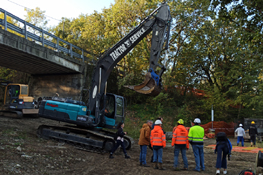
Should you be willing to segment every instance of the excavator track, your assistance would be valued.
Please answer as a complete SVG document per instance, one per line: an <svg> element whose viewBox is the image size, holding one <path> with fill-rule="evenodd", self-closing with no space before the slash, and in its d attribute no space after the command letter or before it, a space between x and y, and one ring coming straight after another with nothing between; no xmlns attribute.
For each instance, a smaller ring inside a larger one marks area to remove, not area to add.
<svg viewBox="0 0 263 175"><path fill-rule="evenodd" d="M104 153L111 151L111 150L115 145L115 141L114 141L112 133L107 131L99 131L101 132L91 130L83 129L78 128L74 126L68 126L68 125L64 127L52 126L42 125L38 127L37 134L40 138L48 139L52 139L56 140L60 142L64 142L70 144L74 146L78 149L91 152L95 152L103 154ZM129 137L126 137L125 140L126 144L126 148L129 149L131 146L132 141L131 141Z"/></svg>
<svg viewBox="0 0 263 175"><path fill-rule="evenodd" d="M8 117L16 119L21 119L23 117L23 113L20 111L12 111L0 110L0 116Z"/></svg>

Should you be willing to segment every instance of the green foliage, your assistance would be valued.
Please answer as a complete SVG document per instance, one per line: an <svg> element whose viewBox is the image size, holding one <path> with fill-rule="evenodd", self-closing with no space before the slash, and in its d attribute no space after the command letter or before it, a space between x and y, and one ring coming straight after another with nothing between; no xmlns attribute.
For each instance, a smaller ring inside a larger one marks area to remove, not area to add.
<svg viewBox="0 0 263 175"><path fill-rule="evenodd" d="M46 26L48 22L48 20L46 20L45 11L43 11L38 7L34 8L36 9L30 9L26 8L24 9L27 13L27 15L25 15L26 19L24 20L36 26L46 30L47 29Z"/></svg>
<svg viewBox="0 0 263 175"><path fill-rule="evenodd" d="M172 102L173 99L171 98L169 98L169 94L168 93L164 93L162 91L159 95L153 98L148 99L149 104L152 106L153 110L154 113L158 116L163 115L165 111L165 107L170 106L170 107L175 106L177 105Z"/></svg>
<svg viewBox="0 0 263 175"><path fill-rule="evenodd" d="M193 121L191 114L187 109L188 108L187 105L182 106L181 108L179 108L177 117L176 117L178 120L175 121L174 125L176 125L177 121L180 119L183 119L185 124L185 126L190 126L190 121Z"/></svg>
<svg viewBox="0 0 263 175"><path fill-rule="evenodd" d="M162 75L164 90L156 97L151 97L138 94L133 91L122 86L140 84L144 79L145 74L148 70L151 44L151 35L146 37L129 53L118 63L108 80L108 91L124 96L127 100L130 110L136 111L136 117L143 121L149 119L153 120L159 116L170 116L168 127L173 126L178 118L183 118L186 123L198 116L203 122L210 121L211 113L211 107L213 103L215 114L215 120L231 121L233 118L256 117L262 116L263 112L262 107L263 102L262 63L263 54L262 35L262 6L259 0L240 3L230 3L236 0L224 1L215 0L210 2L203 0L191 0L179 1L167 0L173 19L171 26L171 35L167 56L163 51L160 60L167 67L167 71ZM101 13L94 11L91 15L81 14L78 18L72 19L63 18L61 22L51 30L55 35L92 53L85 56L95 60L111 47L136 26L158 6L163 1L155 0L118 0L108 9L103 9ZM37 8L29 12L27 19L37 25L45 26L47 22L43 15L45 12ZM0 76L6 79L14 79L18 74L12 70L0 68ZM205 90L202 96L195 95L195 89ZM4 18L1 13L0 18Z"/></svg>

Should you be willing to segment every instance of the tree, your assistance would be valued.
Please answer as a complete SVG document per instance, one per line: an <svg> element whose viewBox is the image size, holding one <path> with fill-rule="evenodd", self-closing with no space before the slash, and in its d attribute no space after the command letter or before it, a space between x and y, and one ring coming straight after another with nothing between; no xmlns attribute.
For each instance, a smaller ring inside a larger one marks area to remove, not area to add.
<svg viewBox="0 0 263 175"><path fill-rule="evenodd" d="M27 13L27 15L25 15L26 19L24 20L36 26L45 30L47 30L47 27L46 26L48 22L48 20L46 20L45 11L41 11L39 7L34 8L36 9L30 9L26 8L24 9Z"/></svg>

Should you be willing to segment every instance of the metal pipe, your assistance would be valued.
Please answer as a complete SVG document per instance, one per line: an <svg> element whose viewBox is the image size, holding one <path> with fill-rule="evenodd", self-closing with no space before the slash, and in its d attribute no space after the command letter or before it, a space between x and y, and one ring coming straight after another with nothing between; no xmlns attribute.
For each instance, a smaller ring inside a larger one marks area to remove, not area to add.
<svg viewBox="0 0 263 175"><path fill-rule="evenodd" d="M24 31L25 39L27 39L27 34L26 21L24 21Z"/></svg>
<svg viewBox="0 0 263 175"><path fill-rule="evenodd" d="M107 82L106 80L105 86L105 90L104 94L106 97L107 86Z"/></svg>
<svg viewBox="0 0 263 175"><path fill-rule="evenodd" d="M42 46L44 46L44 32L42 28Z"/></svg>
<svg viewBox="0 0 263 175"><path fill-rule="evenodd" d="M71 59L73 57L72 48L72 44L70 44L70 53Z"/></svg>
<svg viewBox="0 0 263 175"><path fill-rule="evenodd" d="M81 51L82 49L82 53L81 57L83 62L84 62L84 52L82 48Z"/></svg>
<svg viewBox="0 0 263 175"><path fill-rule="evenodd" d="M159 6L159 7L155 9L152 13L143 20L140 24L144 23L147 19L148 19L158 10L163 6Z"/></svg>
<svg viewBox="0 0 263 175"><path fill-rule="evenodd" d="M57 38L57 43L56 48L57 46L57 50L59 53L59 38L57 36L56 40Z"/></svg>
<svg viewBox="0 0 263 175"><path fill-rule="evenodd" d="M7 13L8 12L4 11L4 28L6 32L7 30Z"/></svg>
<svg viewBox="0 0 263 175"><path fill-rule="evenodd" d="M101 67L100 69L99 78L99 82L98 93L100 93L101 83Z"/></svg>

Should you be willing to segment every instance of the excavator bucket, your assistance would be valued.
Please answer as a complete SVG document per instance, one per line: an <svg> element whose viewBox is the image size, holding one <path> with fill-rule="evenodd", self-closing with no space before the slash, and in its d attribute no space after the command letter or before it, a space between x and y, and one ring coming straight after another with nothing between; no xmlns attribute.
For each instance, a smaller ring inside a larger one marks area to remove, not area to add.
<svg viewBox="0 0 263 175"><path fill-rule="evenodd" d="M155 96L159 95L159 94L161 91L161 87L157 85L156 81L151 77L151 73L149 72L148 72L145 77L145 79L143 83L139 85L128 85L124 86L124 87L134 90L139 93L144 94L150 95L151 96Z"/></svg>

